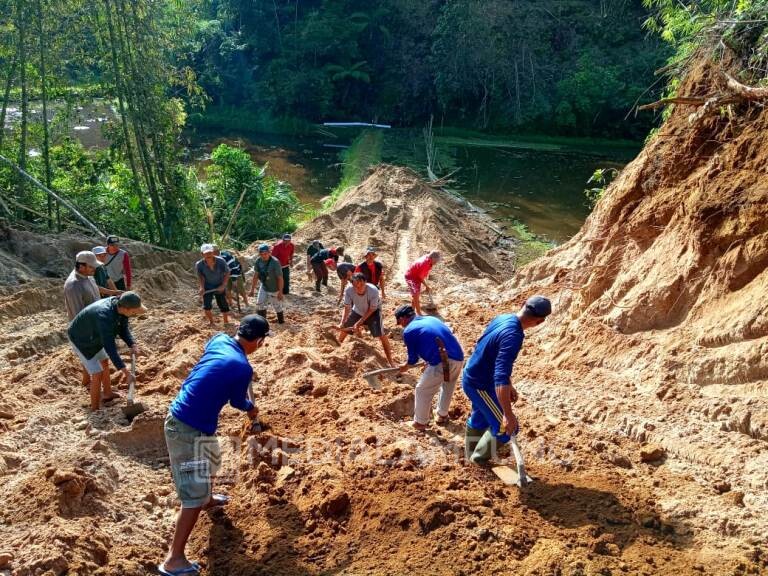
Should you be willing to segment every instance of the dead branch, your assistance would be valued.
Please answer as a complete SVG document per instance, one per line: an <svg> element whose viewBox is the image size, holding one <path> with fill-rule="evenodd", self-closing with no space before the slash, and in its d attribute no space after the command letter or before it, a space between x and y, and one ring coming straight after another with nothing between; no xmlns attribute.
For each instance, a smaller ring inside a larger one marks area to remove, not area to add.
<svg viewBox="0 0 768 576"><path fill-rule="evenodd" d="M693 106L705 106L705 111L696 113L699 118L710 110L736 103L746 101L757 101L768 100L768 87L753 87L743 84L725 72L722 73L726 81L727 93L707 96L708 97L684 96L666 98L637 107L637 111L651 110L673 104Z"/></svg>
<svg viewBox="0 0 768 576"><path fill-rule="evenodd" d="M768 99L768 87L753 87L745 85L738 81L727 73L723 72L723 74L726 79L728 89L741 98L745 100L756 101Z"/></svg>
<svg viewBox="0 0 768 576"><path fill-rule="evenodd" d="M700 106L705 104L708 100L708 98L698 97L672 97L659 100L655 102L639 106L637 111L641 111L659 108L672 104L688 105L693 106Z"/></svg>

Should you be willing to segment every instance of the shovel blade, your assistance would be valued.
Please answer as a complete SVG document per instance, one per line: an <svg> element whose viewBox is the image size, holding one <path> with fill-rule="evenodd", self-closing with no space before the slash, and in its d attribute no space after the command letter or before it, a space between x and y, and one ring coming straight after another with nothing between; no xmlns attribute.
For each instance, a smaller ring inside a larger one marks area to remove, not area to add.
<svg viewBox="0 0 768 576"><path fill-rule="evenodd" d="M364 375L364 378L368 384L371 388L377 390L381 389L381 383L379 379L378 375Z"/></svg>
<svg viewBox="0 0 768 576"><path fill-rule="evenodd" d="M492 469L493 473L506 485L514 485L523 488L534 480L526 474L524 468L522 470L522 477L519 471L507 466L494 466Z"/></svg>
<svg viewBox="0 0 768 576"><path fill-rule="evenodd" d="M137 416L142 413L146 411L146 407L142 403L138 402L128 402L122 409L123 413L130 422Z"/></svg>

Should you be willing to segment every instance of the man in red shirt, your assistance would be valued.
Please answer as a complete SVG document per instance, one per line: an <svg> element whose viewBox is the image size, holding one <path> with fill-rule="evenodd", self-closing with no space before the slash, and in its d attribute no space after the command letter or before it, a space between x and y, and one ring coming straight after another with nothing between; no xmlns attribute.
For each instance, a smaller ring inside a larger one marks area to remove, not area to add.
<svg viewBox="0 0 768 576"><path fill-rule="evenodd" d="M423 283L425 292L430 292L430 288L425 281L429 274L434 264L440 261L442 255L437 251L433 251L428 254L418 259L409 266L405 273L405 278L412 300L412 305L418 315L422 315L420 304L420 298L421 286Z"/></svg>
<svg viewBox="0 0 768 576"><path fill-rule="evenodd" d="M290 269L294 255L295 247L293 243L291 234L285 233L280 241L274 244L271 253L279 261L282 268L283 282L283 294L289 294Z"/></svg>
<svg viewBox="0 0 768 576"><path fill-rule="evenodd" d="M367 282L379 288L380 292L380 297L383 301L385 297L384 283L385 277L382 263L376 259L377 254L375 248L369 246L366 251L365 260L356 267L355 272L361 272L365 277Z"/></svg>

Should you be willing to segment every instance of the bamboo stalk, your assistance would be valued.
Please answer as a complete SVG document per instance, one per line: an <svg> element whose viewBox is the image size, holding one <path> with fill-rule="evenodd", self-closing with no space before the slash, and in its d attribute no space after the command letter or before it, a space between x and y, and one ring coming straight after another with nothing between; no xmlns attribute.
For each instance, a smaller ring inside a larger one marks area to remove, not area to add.
<svg viewBox="0 0 768 576"><path fill-rule="evenodd" d="M91 230L100 236L106 238L107 235L101 231L75 208L71 203L48 188L31 175L21 168L0 154L0 162L11 168L18 173L21 179L25 179L52 197L65 206L82 222Z"/></svg>

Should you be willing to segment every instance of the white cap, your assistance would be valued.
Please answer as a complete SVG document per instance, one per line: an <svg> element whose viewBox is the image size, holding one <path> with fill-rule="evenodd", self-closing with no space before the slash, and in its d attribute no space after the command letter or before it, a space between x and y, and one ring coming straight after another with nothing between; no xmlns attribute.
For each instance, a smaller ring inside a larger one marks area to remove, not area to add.
<svg viewBox="0 0 768 576"><path fill-rule="evenodd" d="M92 251L80 251L76 256L76 263L83 263L88 265L94 268L98 267L102 265L98 260L95 255Z"/></svg>
<svg viewBox="0 0 768 576"><path fill-rule="evenodd" d="M97 246L92 249L92 252L96 255L106 254L106 248L102 246Z"/></svg>
<svg viewBox="0 0 768 576"><path fill-rule="evenodd" d="M214 245L209 243L206 243L201 246L200 250L202 254L211 253L215 252L214 251Z"/></svg>

